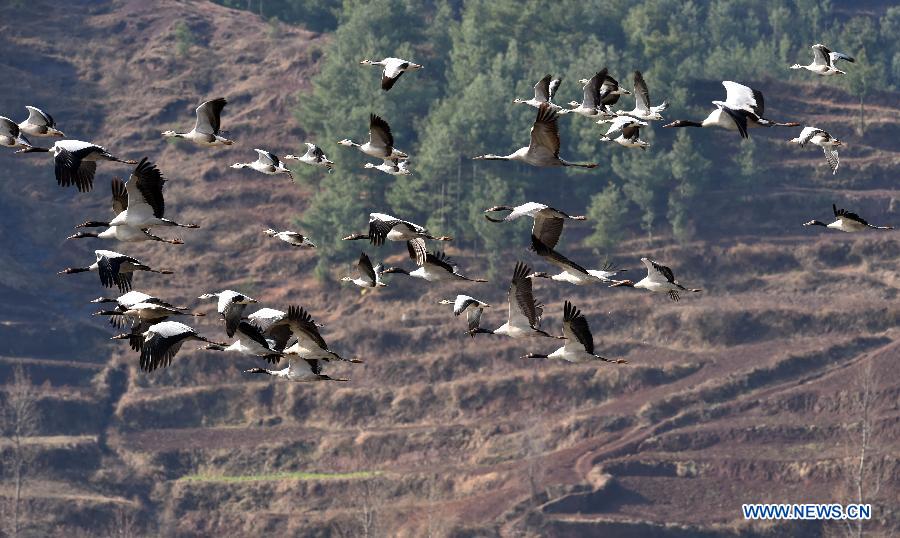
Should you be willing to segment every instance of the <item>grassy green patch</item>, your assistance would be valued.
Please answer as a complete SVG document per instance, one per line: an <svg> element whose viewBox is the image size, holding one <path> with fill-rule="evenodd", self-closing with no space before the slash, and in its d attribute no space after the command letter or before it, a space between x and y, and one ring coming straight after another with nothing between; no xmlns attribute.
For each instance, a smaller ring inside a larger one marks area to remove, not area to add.
<svg viewBox="0 0 900 538"><path fill-rule="evenodd" d="M183 476L177 480L181 481L194 482L221 482L226 483L260 481L301 480L340 480L369 478L382 474L378 471L363 471L339 473L309 472L283 472L262 474L244 475L227 475L195 474Z"/></svg>

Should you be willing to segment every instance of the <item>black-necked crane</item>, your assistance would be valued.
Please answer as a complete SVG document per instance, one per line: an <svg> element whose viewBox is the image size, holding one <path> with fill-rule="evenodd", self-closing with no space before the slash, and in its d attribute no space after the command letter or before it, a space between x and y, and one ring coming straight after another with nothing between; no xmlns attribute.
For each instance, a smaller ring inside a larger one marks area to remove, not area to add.
<svg viewBox="0 0 900 538"><path fill-rule="evenodd" d="M198 297L200 300L213 298L217 298L217 311L221 316L225 323L226 333L229 337L233 336L239 324L243 317L243 312L247 305L259 302L245 294L231 290L224 290L224 291L212 293L206 293Z"/></svg>
<svg viewBox="0 0 900 538"><path fill-rule="evenodd" d="M558 129L558 113L551 108L548 104L544 103L540 107L530 132L530 142L528 146L523 147L508 155L500 155L488 154L472 157L476 160L501 160L522 162L537 167L550 167L555 166L593 168L597 167L597 163L575 163L569 162L559 157L560 145L560 139Z"/></svg>
<svg viewBox="0 0 900 538"><path fill-rule="evenodd" d="M236 163L231 165L231 168L238 169L249 168L261 173L268 175L287 174L290 179L294 179L292 172L287 168L277 155L268 151L260 149L255 149L259 157L255 161L247 163Z"/></svg>
<svg viewBox="0 0 900 538"><path fill-rule="evenodd" d="M563 328L563 334L566 341L565 345L548 355L535 353L529 353L521 358L526 359L534 358L553 359L558 359L573 363L582 363L598 361L617 364L628 363L623 359L610 360L595 353L593 338L586 318L570 301L565 301L564 305Z"/></svg>
<svg viewBox="0 0 900 538"><path fill-rule="evenodd" d="M583 83L583 98L582 102L572 101L568 104L573 108L560 110L559 114L575 113L587 117L607 116L601 101L600 88L607 74L607 69L605 68Z"/></svg>
<svg viewBox="0 0 900 538"><path fill-rule="evenodd" d="M540 336L553 338L554 336L539 328L543 307L535 301L533 294L532 280L527 277L532 272L530 267L521 262L517 261L508 291L508 318L506 323L494 330L490 330L477 327L471 330L471 334L491 334L508 336L512 338L520 338Z"/></svg>
<svg viewBox="0 0 900 538"><path fill-rule="evenodd" d="M816 127L808 126L803 129L798 137L791 139L790 142L799 144L802 147L809 142L822 148L828 164L834 175L839 167L839 159L838 152L835 148L842 145L841 141L833 137L827 132Z"/></svg>
<svg viewBox="0 0 900 538"><path fill-rule="evenodd" d="M272 349L279 352L283 351L290 341L293 333L291 327L291 322L288 312L266 307L264 307L250 314L247 318L250 322L260 328L267 340L270 340L273 344ZM317 327L322 327L322 324L316 324Z"/></svg>
<svg viewBox="0 0 900 538"><path fill-rule="evenodd" d="M552 75L548 74L535 84L534 89L534 96L530 99L525 100L516 98L512 102L516 104L525 104L540 109L542 105L546 104L551 108L555 110L561 110L560 106L553 103L553 99L558 88L561 83L561 79L553 79Z"/></svg>
<svg viewBox="0 0 900 538"><path fill-rule="evenodd" d="M347 359L330 349L318 330L319 326L308 312L300 306L290 306L286 320L293 334L297 341L284 350L284 356L295 356L306 359L330 361L334 360L355 363L362 363L360 359Z"/></svg>
<svg viewBox="0 0 900 538"><path fill-rule="evenodd" d="M6 117L0 116L0 146L15 148L16 147L24 148L22 151L32 148L36 151L40 151L40 148L34 148L21 131L19 126L12 120Z"/></svg>
<svg viewBox="0 0 900 538"><path fill-rule="evenodd" d="M842 53L832 51L822 44L816 44L810 47L813 50L814 56L812 63L808 65L793 64L789 69L804 69L821 76L842 75L847 73L836 68L835 64L837 60L845 60L852 63L855 62L854 58Z"/></svg>
<svg viewBox="0 0 900 538"><path fill-rule="evenodd" d="M474 338L474 332L480 325L480 321L484 308L491 307L491 305L467 295L460 294L453 300L443 299L439 301L439 304L452 304L454 316L458 316L465 312L467 317L467 333Z"/></svg>
<svg viewBox="0 0 900 538"><path fill-rule="evenodd" d="M47 152L53 154L56 178L59 185L65 187L72 185L76 186L79 192L91 191L98 161L111 161L133 165L139 162L132 160L122 159L110 153L103 147L92 143L68 139L56 141L51 148L28 147L18 151L22 153L39 152Z"/></svg>
<svg viewBox="0 0 900 538"><path fill-rule="evenodd" d="M340 281L350 282L362 288L374 288L386 286L381 277L384 269L381 264L374 266L366 253L362 252L357 263L357 275L355 278L351 276L343 276Z"/></svg>
<svg viewBox="0 0 900 538"><path fill-rule="evenodd" d="M444 241L451 241L453 237L445 236L434 237L426 228L408 221L402 220L384 213L370 213L368 233L364 234L355 233L342 238L342 240L356 240L367 239L375 246L383 245L385 240L411 242L417 253L416 263L420 264L424 262L426 251L425 239Z"/></svg>
<svg viewBox="0 0 900 538"><path fill-rule="evenodd" d="M531 278L545 278L555 281L564 282L576 285L582 285L614 282L611 277L615 276L623 271L614 269L608 263L603 269L597 270L586 269L543 243L537 237L532 236L531 249L539 256L549 263L561 269L560 273L552 275L545 272L534 272L527 276Z"/></svg>
<svg viewBox="0 0 900 538"><path fill-rule="evenodd" d="M57 274L70 274L94 271L98 272L102 286L109 288L116 287L122 292L131 290L133 273L139 271L144 271L162 274L173 274L172 271L154 269L131 256L107 250L95 250L96 262L87 267L69 268L65 269Z"/></svg>
<svg viewBox="0 0 900 538"><path fill-rule="evenodd" d="M341 145L351 147L355 147L361 152L369 156L384 160L389 159L406 159L410 155L398 150L394 146L394 139L389 124L383 119L375 114L371 114L369 128L369 140L362 144L356 143L349 139L343 139L337 143Z"/></svg>
<svg viewBox="0 0 900 538"><path fill-rule="evenodd" d="M742 138L749 138L747 128L780 126L793 127L801 125L795 122L777 122L764 118L764 100L762 92L732 81L723 81L722 83L726 90L726 101L711 101L717 107L701 122L686 120L677 120L662 127L716 127L728 130L738 131Z"/></svg>
<svg viewBox="0 0 900 538"><path fill-rule="evenodd" d="M220 135L221 120L221 114L227 103L226 98L217 98L201 103L196 109L196 120L193 129L186 133L178 133L173 130L164 131L162 135L167 138L181 138L189 140L199 145L206 146L232 145L234 142Z"/></svg>
<svg viewBox="0 0 900 538"><path fill-rule="evenodd" d="M158 226L170 226L188 228L200 228L195 224L182 224L164 217L165 207L163 188L166 181L157 167L144 158L133 171L125 185L126 196L124 203L120 201L114 203L114 207L119 206L123 208L110 222L89 221L77 227L87 227L108 226L112 227L127 226L140 229Z"/></svg>
<svg viewBox="0 0 900 538"><path fill-rule="evenodd" d="M183 344L189 341L199 341L214 344L216 343L199 334L191 327L182 323L174 321L164 321L153 325L140 335L140 366L141 370L149 372L161 367L168 367ZM114 336L113 339L122 339L131 338L130 334Z"/></svg>
<svg viewBox="0 0 900 538"><path fill-rule="evenodd" d="M280 240L292 246L307 249L316 248L316 245L309 240L309 238L297 232L291 231L283 231L279 232L270 228L263 231L266 235Z"/></svg>
<svg viewBox="0 0 900 538"><path fill-rule="evenodd" d="M407 245L410 258L415 261L419 267L411 271L398 267L391 267L383 270L382 274L403 274L412 277L422 279L428 282L436 282L453 280L484 283L486 279L471 278L458 272L458 267L452 259L440 251L426 252L423 263L418 263L419 253L412 241L408 241Z"/></svg>
<svg viewBox="0 0 900 538"><path fill-rule="evenodd" d="M635 71L633 75L633 79L635 102L635 106L633 110L629 111L615 111L618 116L629 116L644 120L662 120L661 112L666 110L670 105L667 100L657 106L651 105L648 87L640 71Z"/></svg>
<svg viewBox="0 0 900 538"><path fill-rule="evenodd" d="M366 59L359 62L363 65L375 65L383 67L382 73L381 86L382 90L389 91L404 72L421 69L424 66L402 59L393 57L389 57L379 61L374 61Z"/></svg>
<svg viewBox="0 0 900 538"><path fill-rule="evenodd" d="M370 169L375 169L391 175L409 175L413 172L408 167L408 160L390 159L385 159L382 164L376 165L372 163L365 163L363 168Z"/></svg>
<svg viewBox="0 0 900 538"><path fill-rule="evenodd" d="M350 379L342 378L334 378L322 373L323 371L323 361L313 359L289 358L288 367L280 370L270 370L258 367L245 370L245 373L265 374L295 382L333 381L346 382Z"/></svg>
<svg viewBox="0 0 900 538"><path fill-rule="evenodd" d="M40 109L36 107L26 105L29 115L25 120L18 124L20 131L31 136L42 137L65 137L64 133L56 128L56 124L51 115L44 112Z"/></svg>
<svg viewBox="0 0 900 538"><path fill-rule="evenodd" d="M644 257L641 261L647 269L647 276L636 283L630 280L616 281L609 287L618 287L623 286L646 290L656 293L666 293L674 301L679 301L679 291L700 292L703 290L687 288L682 285L674 278L674 274L670 268Z"/></svg>
<svg viewBox="0 0 900 538"><path fill-rule="evenodd" d="M118 307L126 309L138 303L152 303L179 310L188 310L188 307L177 307L170 303L162 300L154 296L138 291L130 291L115 298L100 297L89 302L96 304L109 303L116 303Z"/></svg>
<svg viewBox="0 0 900 538"><path fill-rule="evenodd" d="M111 227L109 222L95 221L88 221L77 226L78 228L97 227L108 227L103 232L77 232L66 239L92 238L111 239L124 242L155 241L173 244L184 244L181 239L165 239L150 233L149 228L124 224ZM125 182L118 178L111 179L112 203L113 215L119 215L128 208L128 197Z"/></svg>
<svg viewBox="0 0 900 538"><path fill-rule="evenodd" d="M210 343L198 349L226 352L261 358L272 364L277 364L282 356L282 352L274 349L275 344L267 340L261 328L253 323L245 321L240 321L235 330L236 341L228 345L216 343Z"/></svg>
<svg viewBox="0 0 900 538"><path fill-rule="evenodd" d="M321 148L312 143L306 142L307 151L303 155L297 156L290 154L284 156L284 160L296 160L309 165L326 168L330 173L334 168L334 163L328 159Z"/></svg>
<svg viewBox="0 0 900 538"><path fill-rule="evenodd" d="M486 219L495 223L511 221L523 217L533 218L532 236L539 238L542 243L552 248L556 246L561 235L565 220L586 220L586 216L573 216L555 208L536 202L529 202L513 207L501 205L492 207L484 211ZM510 212L502 219L497 219L487 214L502 211Z"/></svg>
<svg viewBox="0 0 900 538"><path fill-rule="evenodd" d="M167 320L170 316L187 315L198 317L206 314L189 312L173 307L165 306L157 303L141 302L127 307L119 306L112 310L102 310L94 313L95 316L108 316L111 325L121 329L126 323L130 322L130 332L123 336L128 336L131 348L136 351L140 351L141 334L154 324Z"/></svg>
<svg viewBox="0 0 900 538"><path fill-rule="evenodd" d="M836 220L830 224L826 224L817 220L812 220L803 224L805 226L822 226L831 229L846 232L859 232L870 229L887 230L893 230L894 226L876 226L869 223L857 214L843 209L838 209L833 203L833 213Z"/></svg>

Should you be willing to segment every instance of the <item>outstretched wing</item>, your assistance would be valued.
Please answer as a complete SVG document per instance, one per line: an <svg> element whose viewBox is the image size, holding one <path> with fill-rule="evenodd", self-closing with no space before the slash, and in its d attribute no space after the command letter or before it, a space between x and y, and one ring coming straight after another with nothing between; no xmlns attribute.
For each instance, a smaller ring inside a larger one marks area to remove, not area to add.
<svg viewBox="0 0 900 538"><path fill-rule="evenodd" d="M196 110L196 120L194 130L201 133L211 135L218 135L220 128L220 115L227 103L226 98L218 98L204 102Z"/></svg>
<svg viewBox="0 0 900 538"><path fill-rule="evenodd" d="M530 148L535 149L542 148L551 152L554 156L558 158L560 147L560 140L558 132L558 114L546 103L541 105L531 130L531 135Z"/></svg>

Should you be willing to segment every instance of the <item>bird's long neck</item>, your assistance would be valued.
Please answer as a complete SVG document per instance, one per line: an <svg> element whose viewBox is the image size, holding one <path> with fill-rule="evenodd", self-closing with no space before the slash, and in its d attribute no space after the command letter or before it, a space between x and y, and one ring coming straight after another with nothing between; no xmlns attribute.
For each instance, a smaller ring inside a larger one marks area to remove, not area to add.
<svg viewBox="0 0 900 538"><path fill-rule="evenodd" d="M689 120L677 120L665 126L666 127L703 127L703 123Z"/></svg>
<svg viewBox="0 0 900 538"><path fill-rule="evenodd" d="M91 267L79 267L77 268L67 268L60 273L65 274L71 274L84 272L88 272L92 270Z"/></svg>
<svg viewBox="0 0 900 538"><path fill-rule="evenodd" d="M247 373L264 374L271 375L279 375L279 372L277 371L270 370L259 367L255 367L244 371Z"/></svg>
<svg viewBox="0 0 900 538"><path fill-rule="evenodd" d="M479 157L474 158L476 159L483 160L511 160L515 154L506 155L506 156L491 154L486 154Z"/></svg>
<svg viewBox="0 0 900 538"><path fill-rule="evenodd" d="M45 148L32 146L28 146L24 148L17 151L17 153L22 153L43 152L49 152L52 150L49 148Z"/></svg>
<svg viewBox="0 0 900 538"><path fill-rule="evenodd" d="M545 354L531 353L527 354L522 357L524 359L534 359L538 358L545 359L549 358L549 356Z"/></svg>
<svg viewBox="0 0 900 538"><path fill-rule="evenodd" d="M804 224L804 226L820 226L827 227L828 225L820 221L816 220L812 220Z"/></svg>
<svg viewBox="0 0 900 538"><path fill-rule="evenodd" d="M479 327L470 331L470 334L474 337L475 334L496 334L494 330L486 329Z"/></svg>
<svg viewBox="0 0 900 538"><path fill-rule="evenodd" d="M361 234L355 233L343 238L343 240L354 240L369 239L369 235L365 234Z"/></svg>
<svg viewBox="0 0 900 538"><path fill-rule="evenodd" d="M90 238L95 238L99 237L99 234L94 232L79 232L71 236L69 236L69 239Z"/></svg>

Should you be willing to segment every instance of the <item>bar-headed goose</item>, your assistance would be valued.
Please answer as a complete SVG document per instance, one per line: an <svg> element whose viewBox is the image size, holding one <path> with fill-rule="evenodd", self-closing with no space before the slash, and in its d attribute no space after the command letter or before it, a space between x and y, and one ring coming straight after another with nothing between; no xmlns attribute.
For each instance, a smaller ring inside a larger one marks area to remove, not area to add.
<svg viewBox="0 0 900 538"><path fill-rule="evenodd" d="M262 232L271 237L276 238L293 246L307 249L316 248L316 245L309 240L309 238L299 233L291 231L283 231L279 232L271 228L265 230Z"/></svg>
<svg viewBox="0 0 900 538"><path fill-rule="evenodd" d="M374 61L366 59L359 62L363 65L374 65L383 66L381 85L382 90L389 91L404 72L421 69L423 66L409 61L393 57L389 57L379 61Z"/></svg>
<svg viewBox="0 0 900 538"><path fill-rule="evenodd" d="M363 252L360 255L357 265L357 274L356 278L349 276L342 277L340 281L350 282L362 288L374 288L386 286L381 278L383 271L383 266L380 264L373 266L370 259L367 254Z"/></svg>
<svg viewBox="0 0 900 538"><path fill-rule="evenodd" d="M75 185L80 192L86 192L91 190L96 171L97 161L112 161L127 164L138 164L137 161L122 159L113 155L101 146L83 141L66 139L57 141L49 148L27 147L18 151L23 153L38 152L47 152L53 154L56 178L59 185L65 187Z"/></svg>
<svg viewBox="0 0 900 538"><path fill-rule="evenodd" d="M382 274L392 274L397 273L431 282L457 280L484 283L488 280L468 277L458 272L458 267L452 259L440 251L426 252L423 263L417 263L421 256L413 241L408 241L407 245L410 258L420 266L412 271L397 267L391 267L383 270Z"/></svg>
<svg viewBox="0 0 900 538"><path fill-rule="evenodd" d="M280 370L270 370L258 367L245 370L245 373L250 373L265 374L295 382L333 381L346 382L350 379L342 378L334 378L322 373L323 371L323 361L310 359L289 358L288 367Z"/></svg>
<svg viewBox="0 0 900 538"><path fill-rule="evenodd" d="M372 113L370 117L369 136L369 140L362 144L356 143L349 139L343 139L337 143L349 147L355 147L361 152L367 155L384 160L391 159L405 159L409 157L407 154L394 148L394 139L389 125L384 119Z"/></svg>
<svg viewBox="0 0 900 538"><path fill-rule="evenodd" d="M671 269L646 258L641 258L641 262L646 266L648 272L645 278L636 283L630 280L617 281L609 287L617 287L624 286L647 290L656 293L667 293L673 301L679 301L679 291L699 292L703 290L686 288L676 280Z"/></svg>
<svg viewBox="0 0 900 538"><path fill-rule="evenodd" d="M430 234L426 228L408 221L402 220L387 214L379 213L370 213L368 233L364 234L355 233L342 238L342 240L354 240L367 239L375 246L383 245L386 240L411 242L417 253L416 261L419 265L424 262L426 251L425 239L444 241L451 241L453 237L445 236L436 237Z"/></svg>
<svg viewBox="0 0 900 538"><path fill-rule="evenodd" d="M604 108L601 102L600 89L601 85L607 74L607 69L604 68L583 84L583 98L582 102L572 101L568 104L573 108L560 110L559 114L574 113L587 117L605 116Z"/></svg>
<svg viewBox="0 0 900 538"><path fill-rule="evenodd" d="M471 330L471 334L489 334L504 335L513 338L521 338L538 336L549 337L553 336L539 328L543 307L534 300L532 285L532 280L526 277L532 272L531 268L521 262L517 262L508 291L508 319L506 323L494 330L490 330L477 327Z"/></svg>
<svg viewBox="0 0 900 538"><path fill-rule="evenodd" d="M64 133L56 128L56 124L53 117L34 106L25 106L29 113L28 118L22 122L18 124L19 129L24 133L31 136L42 137L65 137Z"/></svg>
<svg viewBox="0 0 900 538"><path fill-rule="evenodd" d="M847 73L836 68L835 64L837 60L845 60L852 63L855 62L854 58L842 53L832 51L822 44L816 44L810 47L813 50L814 56L812 63L808 65L793 64L789 69L805 69L821 76L842 75Z"/></svg>
<svg viewBox="0 0 900 538"><path fill-rule="evenodd" d="M833 137L827 132L819 128L808 126L803 129L798 137L791 139L790 142L799 144L802 148L806 143L811 143L817 145L823 149L828 164L831 169L833 174L835 174L839 166L840 161L836 147L842 145L841 141Z"/></svg>
<svg viewBox="0 0 900 538"><path fill-rule="evenodd" d="M408 175L412 173L408 166L408 160L390 159L385 159L382 164L376 165L372 163L365 163L363 168L370 169L375 169L391 175Z"/></svg>
<svg viewBox="0 0 900 538"><path fill-rule="evenodd" d="M561 107L552 102L556 92L561 82L561 79L553 79L552 75L548 74L535 84L534 89L534 94L533 98L526 100L515 98L512 103L519 104L525 104L540 109L542 105L547 104L552 110L560 110Z"/></svg>
<svg viewBox="0 0 900 538"><path fill-rule="evenodd" d="M480 325L480 321L484 308L491 307L491 305L467 295L460 294L453 300L443 299L439 301L439 304L451 304L454 306L453 311L454 315L458 316L465 312L467 316L467 333L474 339L474 332Z"/></svg>
<svg viewBox="0 0 900 538"><path fill-rule="evenodd" d="M730 81L722 81L723 85L726 89L726 101L712 101L717 108L713 111L701 122L686 120L677 120L663 127L716 127L728 130L738 131L742 138L748 138L748 128L755 127L785 126L794 127L801 125L795 122L774 122L763 117L764 109L764 101L763 94L758 90Z"/></svg>
<svg viewBox="0 0 900 538"><path fill-rule="evenodd" d="M611 139L607 136L600 137L602 142L612 141L624 147L633 148L639 148L644 150L651 145L649 143L640 139L640 132L641 122L631 122L631 123L623 127L620 134L615 138Z"/></svg>
<svg viewBox="0 0 900 538"><path fill-rule="evenodd" d="M267 175L274 175L284 173L292 180L294 179L292 172L286 168L277 155L268 151L260 149L255 149L258 155L257 160L249 163L236 163L230 166L235 169L250 168Z"/></svg>
<svg viewBox="0 0 900 538"><path fill-rule="evenodd" d="M70 274L93 271L98 272L102 286L109 288L116 287L122 292L131 290L133 273L137 271L144 271L162 274L173 274L172 271L154 269L130 256L107 250L95 250L96 262L87 267L73 268L67 268L57 274Z"/></svg>
<svg viewBox="0 0 900 538"><path fill-rule="evenodd" d="M220 116L227 103L226 98L217 98L201 103L196 110L196 120L193 129L186 133L178 133L172 130L165 131L161 134L167 138L184 138L203 146L233 145L233 141L220 136Z"/></svg>
<svg viewBox="0 0 900 538"><path fill-rule="evenodd" d="M618 116L629 116L640 119L647 120L662 120L661 112L666 110L669 106L668 101L663 101L663 103L657 106L651 106L650 101L649 90L640 71L635 71L633 77L635 104L635 108L630 111L615 111Z"/></svg>
<svg viewBox="0 0 900 538"><path fill-rule="evenodd" d="M869 223L857 214L843 209L838 209L833 203L833 213L836 219L833 223L826 224L817 220L812 220L802 225L807 226L822 226L827 228L845 232L860 232L868 229L889 230L893 230L894 226L876 226Z"/></svg>
<svg viewBox="0 0 900 538"><path fill-rule="evenodd" d="M149 372L161 367L168 367L183 344L189 341L199 341L209 343L216 343L200 335L192 328L182 323L174 321L164 321L150 326L140 337L140 366L141 370ZM113 337L115 339L129 338L131 336L126 334Z"/></svg>
<svg viewBox="0 0 900 538"><path fill-rule="evenodd" d="M613 140L615 135L623 133L626 128L633 127L647 126L648 123L637 118L629 116L618 116L612 119L602 119L595 122L600 125L609 124L607 132L601 137L601 141L607 142Z"/></svg>
<svg viewBox="0 0 900 538"><path fill-rule="evenodd" d="M291 155L285 155L283 160L296 160L309 165L326 168L330 172L332 172L334 168L334 163L328 159L321 148L312 143L306 142L307 150L305 154L299 156Z"/></svg>
<svg viewBox="0 0 900 538"><path fill-rule="evenodd" d="M532 358L559 359L574 363L583 363L597 361L619 364L627 363L625 359L610 360L595 353L593 337L585 316L569 301L564 302L563 331L564 337L567 341L565 345L548 355L531 353L521 357L525 359Z"/></svg>
<svg viewBox="0 0 900 538"><path fill-rule="evenodd" d="M329 361L336 360L361 364L362 360L345 358L330 349L318 330L319 326L306 310L298 306L290 306L286 320L294 336L298 341L284 350L284 354L290 356L298 356L302 358Z"/></svg>
<svg viewBox="0 0 900 538"><path fill-rule="evenodd" d="M153 241L163 242L171 244L184 244L181 239L165 239L151 234L149 228L124 224L111 227L109 222L95 221L88 221L77 226L77 228L102 227L108 228L102 232L77 232L66 239L92 238L113 239L124 242ZM120 178L111 179L112 203L113 215L119 215L128 208L128 197L125 182Z"/></svg>
<svg viewBox="0 0 900 538"><path fill-rule="evenodd" d="M530 142L528 146L523 147L508 155L501 155L487 154L472 158L476 160L508 160L523 162L533 166L540 167L560 166L569 167L596 168L597 163L575 163L569 162L559 157L560 143L558 128L558 114L547 103L543 103L540 107L530 132Z"/></svg>
<svg viewBox="0 0 900 538"><path fill-rule="evenodd" d="M19 147L27 149L34 148L24 135L17 124L12 120L6 117L0 116L0 146L13 147Z"/></svg>
<svg viewBox="0 0 900 538"><path fill-rule="evenodd" d="M202 294L198 299L204 299L217 298L217 311L221 316L225 323L226 333L229 337L232 337L243 317L243 312L247 305L257 303L258 301L242 293L231 290L226 290L219 292Z"/></svg>

